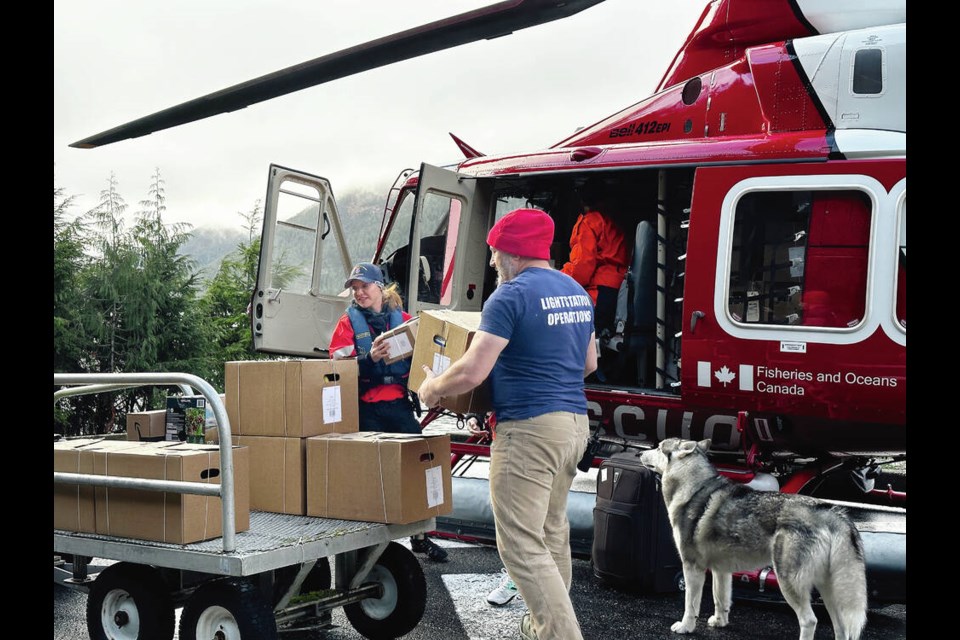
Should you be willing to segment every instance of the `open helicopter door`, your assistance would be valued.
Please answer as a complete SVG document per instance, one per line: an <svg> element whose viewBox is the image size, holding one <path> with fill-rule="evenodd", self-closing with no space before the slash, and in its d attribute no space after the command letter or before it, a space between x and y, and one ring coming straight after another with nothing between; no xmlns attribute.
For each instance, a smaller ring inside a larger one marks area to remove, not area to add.
<svg viewBox="0 0 960 640"><path fill-rule="evenodd" d="M466 310L479 310L481 300L479 295L486 267L486 218L485 199L477 197L477 179L423 163L420 169L414 216L410 231L409 260L405 286L405 296L409 312L414 314L425 308L456 308Z"/></svg>
<svg viewBox="0 0 960 640"><path fill-rule="evenodd" d="M325 357L334 327L351 300L343 285L352 265L331 187L326 179L271 164L264 216L257 281L251 304L252 334L256 351L307 357Z"/></svg>

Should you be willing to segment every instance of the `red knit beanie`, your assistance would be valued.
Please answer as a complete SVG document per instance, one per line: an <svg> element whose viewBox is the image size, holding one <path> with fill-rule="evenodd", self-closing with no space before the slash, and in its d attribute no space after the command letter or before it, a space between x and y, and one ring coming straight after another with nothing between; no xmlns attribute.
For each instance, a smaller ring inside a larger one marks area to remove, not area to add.
<svg viewBox="0 0 960 640"><path fill-rule="evenodd" d="M536 209L522 208L511 211L500 219L490 230L487 237L487 244L495 249L519 256L550 260L550 249L554 235L554 221L546 212Z"/></svg>

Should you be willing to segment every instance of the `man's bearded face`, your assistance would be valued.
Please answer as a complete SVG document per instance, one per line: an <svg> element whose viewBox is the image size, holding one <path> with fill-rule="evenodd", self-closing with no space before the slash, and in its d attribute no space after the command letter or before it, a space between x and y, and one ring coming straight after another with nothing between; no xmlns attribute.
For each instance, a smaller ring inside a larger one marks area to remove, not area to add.
<svg viewBox="0 0 960 640"><path fill-rule="evenodd" d="M517 276L516 262L511 255L504 254L497 250L492 248L492 255L490 263L496 270L497 274L497 286L511 280Z"/></svg>

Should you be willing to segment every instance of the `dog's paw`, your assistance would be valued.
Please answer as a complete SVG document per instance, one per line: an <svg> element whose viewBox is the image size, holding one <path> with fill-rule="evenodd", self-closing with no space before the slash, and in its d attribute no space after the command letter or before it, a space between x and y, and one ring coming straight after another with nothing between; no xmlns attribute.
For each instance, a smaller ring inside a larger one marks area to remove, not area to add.
<svg viewBox="0 0 960 640"><path fill-rule="evenodd" d="M708 625L712 627L724 627L728 625L728 617L725 615L715 614L708 617Z"/></svg>
<svg viewBox="0 0 960 640"><path fill-rule="evenodd" d="M683 621L679 621L674 623L671 627L671 631L677 633L682 634L686 634L693 633L695 630L696 624L695 620L693 623L688 623Z"/></svg>

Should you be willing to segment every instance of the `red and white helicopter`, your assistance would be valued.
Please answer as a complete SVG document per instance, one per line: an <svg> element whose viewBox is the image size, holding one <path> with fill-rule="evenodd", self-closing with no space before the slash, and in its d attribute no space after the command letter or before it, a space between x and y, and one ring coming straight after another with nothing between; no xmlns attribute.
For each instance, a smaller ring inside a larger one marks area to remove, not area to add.
<svg viewBox="0 0 960 640"><path fill-rule="evenodd" d="M579 212L577 190L589 177L601 179L634 245L617 332L601 343L601 376L586 387L592 424L604 443L597 458L621 444L651 446L665 437L712 438L716 463L729 476L745 481L773 475L781 490L888 507L881 520L902 519L890 531L905 534L906 487L880 486L882 464L906 459L906 0L711 0L652 95L543 149L503 156L486 156L453 136L465 159L445 168L426 165L402 172L388 195L374 257L390 280L400 283L410 313L432 308L479 311L496 283L484 237L498 217L518 206L542 207L555 219L557 231L552 257L558 266L567 260L569 233ZM252 332L258 351L322 358L334 324L348 303L341 286L353 262L328 180L280 166L271 165L258 284L253 299ZM80 141L71 146L95 147L190 122L389 63L575 14L603 0L513 0L455 16L304 63L188 102ZM904 597L905 537L892 561L887 599ZM280 281L272 269L281 255L307 261L300 278ZM454 444L455 456L486 455L484 441ZM745 575L741 579L764 586L765 576ZM888 537L874 542L890 554Z"/></svg>

